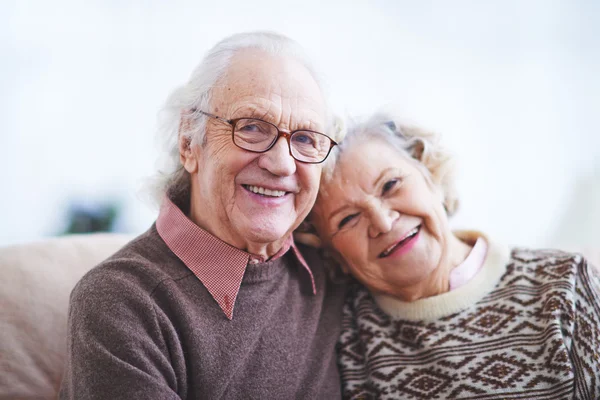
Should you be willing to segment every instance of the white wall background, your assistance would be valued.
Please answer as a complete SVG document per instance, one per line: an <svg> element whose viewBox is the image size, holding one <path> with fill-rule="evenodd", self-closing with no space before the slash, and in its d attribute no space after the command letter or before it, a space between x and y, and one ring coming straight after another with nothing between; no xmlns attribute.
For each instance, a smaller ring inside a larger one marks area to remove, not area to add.
<svg viewBox="0 0 600 400"><path fill-rule="evenodd" d="M462 209L454 222L457 227L479 228L508 243L532 246L600 242L593 232L600 223L600 202L590 201L586 186L600 188L600 122L600 1L505 0L491 1L317 1L287 2L271 0L229 1L89 0L85 2L2 0L0 8L0 245L33 240L63 230L68 200L114 199L124 204L123 230L137 233L148 228L156 212L136 198L142 179L152 174L157 153L154 143L157 113L170 90L185 81L206 50L226 35L247 30L274 30L289 35L305 46L325 75L337 111L363 115L393 104L410 120L442 132L448 144L459 157Z"/></svg>

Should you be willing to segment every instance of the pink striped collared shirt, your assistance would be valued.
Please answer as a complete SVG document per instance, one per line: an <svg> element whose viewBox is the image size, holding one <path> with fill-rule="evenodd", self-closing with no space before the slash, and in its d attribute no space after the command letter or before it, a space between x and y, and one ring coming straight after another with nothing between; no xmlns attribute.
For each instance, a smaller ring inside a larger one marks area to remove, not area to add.
<svg viewBox="0 0 600 400"><path fill-rule="evenodd" d="M247 265L260 263L268 261L260 256L251 254L228 244L219 239L197 225L188 218L169 198L164 198L156 224L158 233L169 248L194 274L202 283L210 293L227 317L231 321L235 303ZM292 248L294 254L304 269L309 275L312 285L313 294L317 294L313 275L304 258L296 246L291 234L282 247L270 260L275 260L281 257Z"/></svg>

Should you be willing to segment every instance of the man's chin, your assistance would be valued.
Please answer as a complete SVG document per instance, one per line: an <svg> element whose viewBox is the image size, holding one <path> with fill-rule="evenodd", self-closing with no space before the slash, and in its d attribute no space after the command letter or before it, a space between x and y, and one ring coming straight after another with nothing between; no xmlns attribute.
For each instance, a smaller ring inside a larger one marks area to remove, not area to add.
<svg viewBox="0 0 600 400"><path fill-rule="evenodd" d="M244 229L245 233L244 236L248 242L258 243L271 244L286 238L293 229L295 221L292 221L287 218L283 219L274 219L255 221L249 220L250 224Z"/></svg>

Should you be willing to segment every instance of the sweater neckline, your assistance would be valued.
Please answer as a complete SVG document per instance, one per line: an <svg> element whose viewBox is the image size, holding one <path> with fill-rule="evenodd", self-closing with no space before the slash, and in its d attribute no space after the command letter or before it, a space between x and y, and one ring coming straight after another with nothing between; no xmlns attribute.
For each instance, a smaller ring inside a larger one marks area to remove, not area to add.
<svg viewBox="0 0 600 400"><path fill-rule="evenodd" d="M478 237L464 261L457 266L450 272L449 281L450 290L454 290L462 286L467 283L479 272L485 261L487 253L487 243L482 237Z"/></svg>
<svg viewBox="0 0 600 400"><path fill-rule="evenodd" d="M243 279L242 283L256 283L270 280L286 269L286 264L282 261L288 259L286 260L291 261L287 254L282 257L277 259L255 264L248 264Z"/></svg>
<svg viewBox="0 0 600 400"><path fill-rule="evenodd" d="M421 299L411 302L406 302L385 294L373 294L373 298L382 310L393 318L416 321L427 320L433 320L445 317L465 309L479 301L495 287L506 270L506 266L510 258L510 251L508 247L491 241L483 233L476 231L457 231L453 233L463 241L470 243L476 242L478 238L484 239L487 244L487 253L484 263L475 276L463 285L455 289L439 295Z"/></svg>

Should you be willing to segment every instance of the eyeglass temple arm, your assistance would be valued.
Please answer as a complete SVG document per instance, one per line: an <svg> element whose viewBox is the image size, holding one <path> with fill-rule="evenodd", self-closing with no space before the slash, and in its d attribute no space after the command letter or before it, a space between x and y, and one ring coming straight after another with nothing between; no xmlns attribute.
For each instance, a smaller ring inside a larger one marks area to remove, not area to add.
<svg viewBox="0 0 600 400"><path fill-rule="evenodd" d="M231 125L232 123L232 121L218 116L216 115L205 112L196 108L191 108L191 111L195 113L196 112L200 113L209 117L211 117L219 120L223 122L227 123Z"/></svg>

